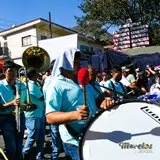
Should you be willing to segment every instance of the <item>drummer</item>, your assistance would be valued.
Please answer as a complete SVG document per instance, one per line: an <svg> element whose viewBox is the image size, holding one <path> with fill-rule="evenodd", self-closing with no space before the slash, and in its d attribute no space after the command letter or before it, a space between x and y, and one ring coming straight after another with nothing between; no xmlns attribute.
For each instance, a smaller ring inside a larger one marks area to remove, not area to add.
<svg viewBox="0 0 160 160"><path fill-rule="evenodd" d="M91 88L93 87L87 87L87 106L84 105L83 100L83 91L77 80L77 73L80 68L80 60L81 52L77 49L69 49L63 53L56 59L54 67L52 71L52 76L54 76L54 80L50 83L46 92L46 119L49 124L64 124L59 126L60 133L64 146L65 154L73 160L79 160L78 147L79 142L78 139L78 135L79 135L89 119L89 117L95 113L97 109L95 102L95 96ZM114 101L110 99L106 99L101 103L100 107L104 109L109 109L114 103Z"/></svg>

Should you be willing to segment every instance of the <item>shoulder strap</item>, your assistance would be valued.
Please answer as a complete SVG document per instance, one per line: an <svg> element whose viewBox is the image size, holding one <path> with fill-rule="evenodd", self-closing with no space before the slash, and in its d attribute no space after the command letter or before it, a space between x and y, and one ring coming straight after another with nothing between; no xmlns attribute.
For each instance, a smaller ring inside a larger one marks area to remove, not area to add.
<svg viewBox="0 0 160 160"><path fill-rule="evenodd" d="M70 134L70 135L76 139L80 138L79 137L79 133L74 130L69 124L64 124L64 125Z"/></svg>
<svg viewBox="0 0 160 160"><path fill-rule="evenodd" d="M98 94L101 95L102 94L96 87L92 82L91 85Z"/></svg>
<svg viewBox="0 0 160 160"><path fill-rule="evenodd" d="M117 99L117 94L115 88L115 87L112 81L110 79L110 83L111 83L113 89L113 93L116 99ZM115 91L115 92L114 93L114 91Z"/></svg>
<svg viewBox="0 0 160 160"><path fill-rule="evenodd" d="M120 82L119 82L124 93L125 95L126 91L123 84Z"/></svg>

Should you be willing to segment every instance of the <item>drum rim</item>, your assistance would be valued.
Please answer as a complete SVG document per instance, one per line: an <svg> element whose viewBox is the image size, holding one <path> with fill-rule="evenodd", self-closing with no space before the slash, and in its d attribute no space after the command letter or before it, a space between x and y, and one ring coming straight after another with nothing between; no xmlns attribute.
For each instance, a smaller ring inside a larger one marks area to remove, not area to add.
<svg viewBox="0 0 160 160"><path fill-rule="evenodd" d="M78 148L80 160L84 160L82 147L83 143L83 140L89 126L94 122L95 118L100 116L102 113L106 111L107 110L101 109L99 110L93 115L92 115L90 119L84 128L82 132L79 137L79 146ZM149 100L133 99L123 99L125 100L120 100L115 103L112 108L108 109L108 111L117 107L117 105L119 105L131 102L146 102L146 103L158 105L160 108L160 103L151 101Z"/></svg>

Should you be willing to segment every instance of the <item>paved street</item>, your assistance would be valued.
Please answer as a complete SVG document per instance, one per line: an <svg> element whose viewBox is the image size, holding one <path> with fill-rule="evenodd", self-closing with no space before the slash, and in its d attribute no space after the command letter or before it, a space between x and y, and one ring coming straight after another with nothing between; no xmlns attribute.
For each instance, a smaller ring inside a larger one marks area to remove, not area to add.
<svg viewBox="0 0 160 160"><path fill-rule="evenodd" d="M50 157L51 144L50 140L51 140L49 133L48 127L45 127L48 129L46 129L45 144L44 143L45 149L45 158L46 160L50 160L51 156ZM0 148L4 149L4 144L2 135L0 135ZM64 153L60 153L59 158L59 160L66 160ZM4 157L3 159L1 153L0 155L0 160L4 160ZM25 138L24 141L25 143ZM34 154L34 151L33 152Z"/></svg>

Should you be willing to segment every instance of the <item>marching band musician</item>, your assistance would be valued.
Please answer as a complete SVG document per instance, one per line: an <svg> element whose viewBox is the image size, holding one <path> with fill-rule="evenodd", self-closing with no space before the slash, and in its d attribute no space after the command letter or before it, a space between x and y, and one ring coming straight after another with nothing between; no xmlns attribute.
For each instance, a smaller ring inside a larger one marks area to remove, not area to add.
<svg viewBox="0 0 160 160"><path fill-rule="evenodd" d="M99 106L105 98L106 97L109 95L107 93L102 91L102 89L99 84L97 80L96 79L96 72L95 68L91 65L88 66L89 78L89 83L88 87L92 87L91 88L95 96L96 105Z"/></svg>
<svg viewBox="0 0 160 160"><path fill-rule="evenodd" d="M96 71L94 67L90 65L88 66L89 78L89 82L96 91L98 94L102 94L102 90L99 85L95 85L98 84L99 84L97 80L96 79Z"/></svg>
<svg viewBox="0 0 160 160"><path fill-rule="evenodd" d="M62 141L60 137L59 129L59 125L50 124L49 126L50 128L51 144L51 160L58 160L58 157L60 152L62 148ZM46 100L45 96L46 98L46 91L51 81L54 81L54 76L53 78L51 74L55 61L56 60L52 60L51 65L49 69L50 69L50 75L46 77L43 85L43 91L44 97Z"/></svg>
<svg viewBox="0 0 160 160"><path fill-rule="evenodd" d="M119 67L114 67L111 71L112 77L109 81L108 79L104 86L110 89L111 89L111 90L106 89L106 92L116 99L120 97L121 97L121 96L126 94L126 90L125 86L119 81L122 79L122 69ZM112 89L113 91L111 91Z"/></svg>
<svg viewBox="0 0 160 160"><path fill-rule="evenodd" d="M34 159L33 153L31 153L31 151L35 142L36 142L36 152L37 150L36 156L36 160L40 160L44 159L44 146L45 128L45 124L44 109L45 111L44 104L44 97L40 87L37 82L38 74L36 70L32 68L29 68L27 71L27 76L29 80L28 83L29 92L32 104L36 104L37 106L37 108L32 110L33 111L24 111L26 120L25 122L28 133L28 135L25 143L23 148L23 152L24 160L30 160Z"/></svg>
<svg viewBox="0 0 160 160"><path fill-rule="evenodd" d="M88 120L88 118L96 112L97 108L94 100L94 96L92 92L91 87L86 87L87 91L87 106L84 105L83 98L83 91L77 80L77 73L80 68L80 58L81 52L77 49L68 49L56 59L52 72L52 76L54 76L54 80L49 85L46 92L46 119L49 124L63 124L59 126L60 135L62 139L65 152L65 154L73 160L79 160L78 147L79 142L77 136L78 133L81 133ZM100 107L106 109L110 108L114 102L111 100L104 100Z"/></svg>
<svg viewBox="0 0 160 160"><path fill-rule="evenodd" d="M104 86L108 79L109 80L111 77L109 70L106 72L102 72L102 80L99 84L102 86ZM102 92L105 92L105 88L101 87Z"/></svg>
<svg viewBox="0 0 160 160"><path fill-rule="evenodd" d="M20 118L20 132L18 132L17 127L16 121L14 111L16 107L17 106L21 104L19 103L24 103L26 99L26 86L22 83L20 81L16 80L17 74L16 65L14 62L8 61L6 62L5 62L3 66L3 70L5 74L5 79L1 80L0 83L0 129L2 133L4 139L6 151L7 156L9 160L21 160L22 158L22 148L23 140L25 125L25 119L23 111L22 110L18 118ZM16 88L19 90L20 96L18 99L16 96L17 92Z"/></svg>

